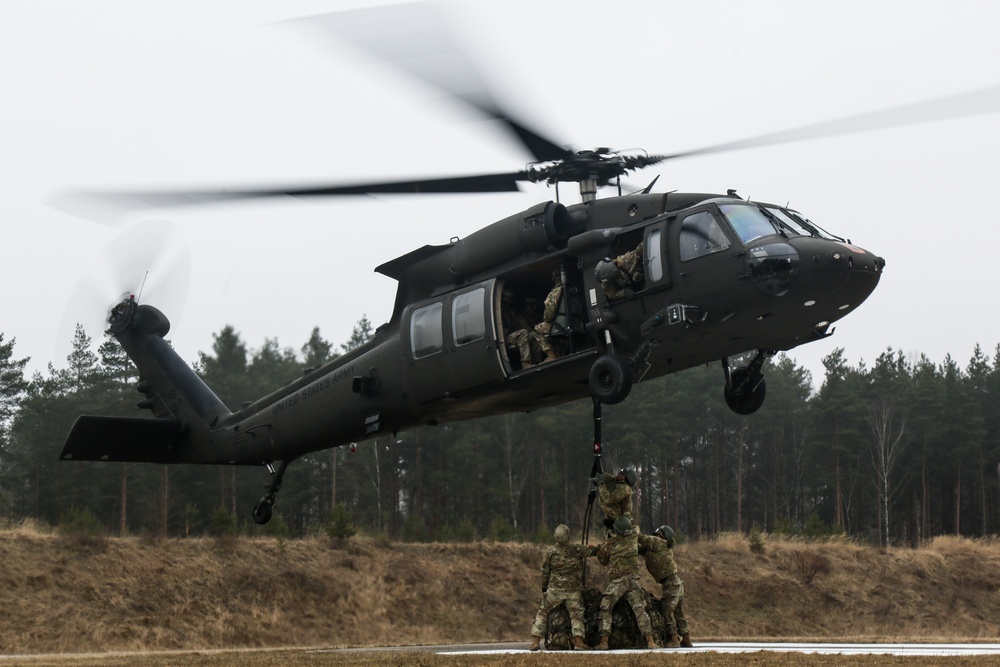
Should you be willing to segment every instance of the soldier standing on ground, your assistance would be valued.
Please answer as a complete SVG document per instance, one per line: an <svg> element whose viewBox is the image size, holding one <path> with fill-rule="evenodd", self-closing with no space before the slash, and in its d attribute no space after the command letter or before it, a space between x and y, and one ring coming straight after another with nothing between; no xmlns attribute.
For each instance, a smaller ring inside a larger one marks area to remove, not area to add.
<svg viewBox="0 0 1000 667"><path fill-rule="evenodd" d="M555 529L554 534L556 544L547 551L541 567L542 581L542 598L531 631L532 636L531 651L539 650L547 631L548 614L561 604L565 604L571 623L573 638L573 648L580 650L591 650L585 641L584 607L582 594L583 566L586 557L597 555L598 547L573 544L569 544L570 530L567 525L560 525Z"/></svg>
<svg viewBox="0 0 1000 667"><path fill-rule="evenodd" d="M639 583L638 560L638 534L627 517L621 516L614 521L614 536L610 538L599 547L597 555L599 562L609 568L609 584L602 598L600 608L600 630L601 640L596 649L607 650L612 628L612 618L614 607L621 598L625 597L634 614L640 631L646 639L647 647L651 649L657 648L652 632L652 627L645 605L642 588Z"/></svg>
<svg viewBox="0 0 1000 667"><path fill-rule="evenodd" d="M655 537L645 536L645 545L640 544L640 553L644 552L647 569L662 588L661 611L666 622L668 642L665 647L671 648L692 646L689 633L689 627L683 611L684 588L673 556L674 532L668 525L662 525L654 532Z"/></svg>

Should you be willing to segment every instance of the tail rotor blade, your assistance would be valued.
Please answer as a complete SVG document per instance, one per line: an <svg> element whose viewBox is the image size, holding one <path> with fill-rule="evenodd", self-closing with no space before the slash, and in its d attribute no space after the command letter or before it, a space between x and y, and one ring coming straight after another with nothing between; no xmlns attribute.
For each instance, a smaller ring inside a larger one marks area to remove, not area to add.
<svg viewBox="0 0 1000 667"><path fill-rule="evenodd" d="M95 257L72 293L60 325L54 358L61 361L67 355L78 324L83 326L84 332L94 340L100 339L107 327L107 315L109 308L131 293L143 302L153 303L175 322L182 316L189 288L191 268L190 252L174 225L164 221L150 220L133 226L118 235Z"/></svg>

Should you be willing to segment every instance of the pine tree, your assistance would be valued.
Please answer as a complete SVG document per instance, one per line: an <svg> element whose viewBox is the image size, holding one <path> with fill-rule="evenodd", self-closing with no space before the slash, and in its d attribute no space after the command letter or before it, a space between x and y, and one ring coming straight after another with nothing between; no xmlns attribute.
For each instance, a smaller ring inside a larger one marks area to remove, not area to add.
<svg viewBox="0 0 1000 667"><path fill-rule="evenodd" d="M68 368L62 371L64 381L68 390L79 392L92 385L99 380L98 356L91 350L92 338L87 335L83 325L78 323L76 326L70 354L67 356Z"/></svg>
<svg viewBox="0 0 1000 667"><path fill-rule="evenodd" d="M3 342L4 334L0 331L0 431L9 422L19 401L23 396L28 384L24 377L24 369L30 358L17 359L13 358L13 349L17 338L12 339L7 343Z"/></svg>
<svg viewBox="0 0 1000 667"><path fill-rule="evenodd" d="M342 350L346 353L360 347L371 340L373 336L373 331L371 323L368 319L367 315L363 315L353 329L350 339L345 343L341 345Z"/></svg>
<svg viewBox="0 0 1000 667"><path fill-rule="evenodd" d="M321 337L319 327L314 327L306 344L302 346L301 351L304 356L304 364L305 368L316 368L335 358L339 355L333 351L333 347L331 343Z"/></svg>

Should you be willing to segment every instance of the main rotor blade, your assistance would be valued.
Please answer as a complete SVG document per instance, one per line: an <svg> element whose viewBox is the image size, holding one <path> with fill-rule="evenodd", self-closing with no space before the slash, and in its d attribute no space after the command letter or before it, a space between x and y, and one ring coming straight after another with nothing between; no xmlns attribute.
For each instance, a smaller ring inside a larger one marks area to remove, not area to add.
<svg viewBox="0 0 1000 667"><path fill-rule="evenodd" d="M572 152L515 118L498 104L486 82L454 38L443 17L430 4L417 3L315 16L299 20L352 44L357 48L404 71L411 76L440 90L491 119L504 123L536 160L541 162L558 160L571 156Z"/></svg>
<svg viewBox="0 0 1000 667"><path fill-rule="evenodd" d="M666 160L718 152L738 150L873 130L898 127L906 125L1000 111L1000 86L981 90L900 106L755 137L659 157Z"/></svg>
<svg viewBox="0 0 1000 667"><path fill-rule="evenodd" d="M131 211L221 202L282 197L307 198L345 195L471 193L514 192L519 190L518 181L530 180L528 172L505 173L348 185L335 185L268 187L239 190L225 189L142 191L95 191L64 194L49 200L48 204L54 208L82 218L104 222L114 222L122 214Z"/></svg>

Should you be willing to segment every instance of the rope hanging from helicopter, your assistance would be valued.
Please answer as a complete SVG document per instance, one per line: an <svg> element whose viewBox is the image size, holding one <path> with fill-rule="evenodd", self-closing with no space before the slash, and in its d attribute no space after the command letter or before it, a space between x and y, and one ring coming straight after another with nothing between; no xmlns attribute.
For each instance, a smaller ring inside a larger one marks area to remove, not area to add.
<svg viewBox="0 0 1000 667"><path fill-rule="evenodd" d="M598 399L592 397L593 405L594 438L593 447L593 460L589 479L594 480L603 473L602 448L602 404ZM587 504L584 515L581 544L587 545L592 521L594 502L598 493L597 487L593 484L588 493ZM587 562L584 558L582 585L586 589L587 567Z"/></svg>

